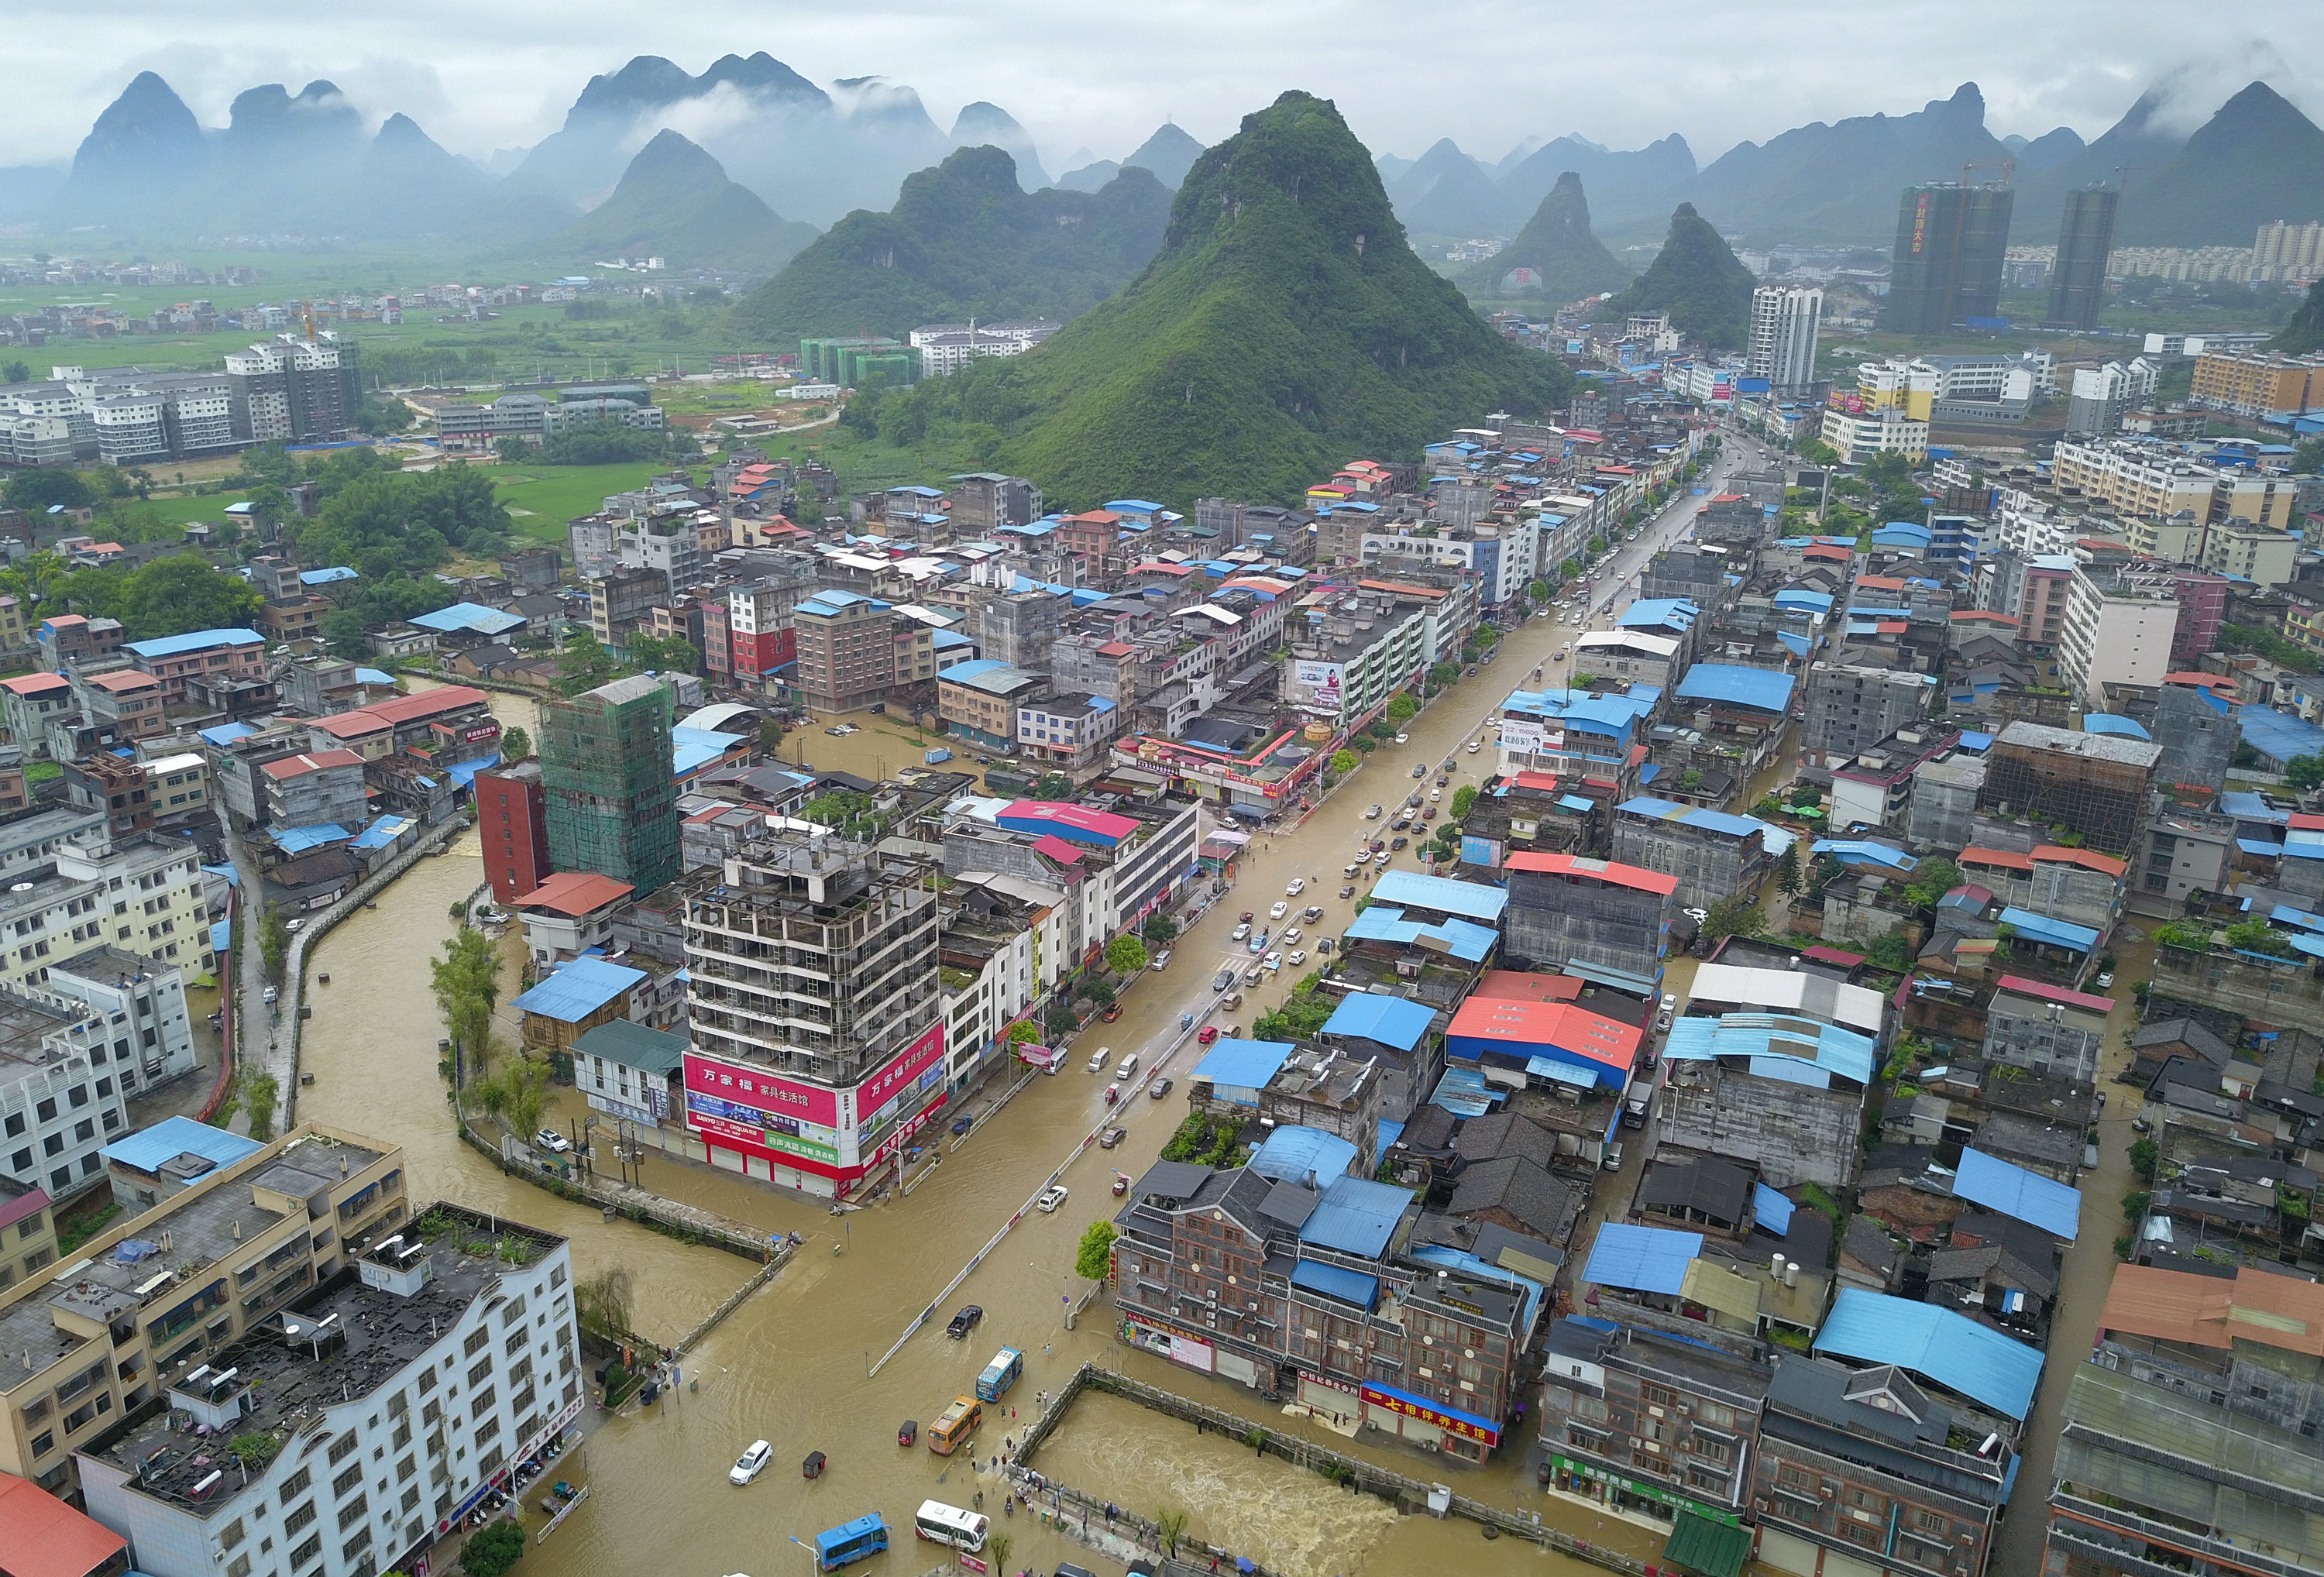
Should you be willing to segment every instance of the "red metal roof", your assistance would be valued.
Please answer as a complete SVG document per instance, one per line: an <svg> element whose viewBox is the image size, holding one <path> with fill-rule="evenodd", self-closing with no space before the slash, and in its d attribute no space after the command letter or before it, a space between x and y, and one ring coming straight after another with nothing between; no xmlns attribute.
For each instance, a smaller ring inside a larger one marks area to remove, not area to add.
<svg viewBox="0 0 2324 1577"><path fill-rule="evenodd" d="M2287 825L2290 829L2305 831L2324 829L2324 816L2307 813L2294 813L2289 816Z"/></svg>
<svg viewBox="0 0 2324 1577"><path fill-rule="evenodd" d="M1952 622L1972 622L1999 623L2014 628L2021 627L2022 621L2017 617L1990 611L1971 609L1955 612L1949 616Z"/></svg>
<svg viewBox="0 0 2324 1577"><path fill-rule="evenodd" d="M488 702L484 692L469 687L447 686L436 689L400 696L318 719L309 724L338 738L358 737L402 724L425 721L438 715Z"/></svg>
<svg viewBox="0 0 2324 1577"><path fill-rule="evenodd" d="M1964 867L1974 864L2002 867L2031 873L2033 867L2033 856L2005 851L1972 847L1961 853L1958 863Z"/></svg>
<svg viewBox="0 0 2324 1577"><path fill-rule="evenodd" d="M2200 670L2181 670L2163 675L2162 682L2203 688L2223 688L2233 691L2235 682L2229 676Z"/></svg>
<svg viewBox="0 0 2324 1577"><path fill-rule="evenodd" d="M266 775L278 780L287 780L313 771L352 765L360 768L364 763L364 758L351 751L342 749L300 754L262 764L261 770Z"/></svg>
<svg viewBox="0 0 2324 1577"><path fill-rule="evenodd" d="M634 890L632 885L596 872L557 872L515 901L515 908L544 909L571 918L579 918L630 895Z"/></svg>
<svg viewBox="0 0 2324 1577"><path fill-rule="evenodd" d="M1066 826L1084 830L1116 842L1127 839L1138 832L1140 824L1133 818L1071 803L1022 799L1010 803L1001 814L1007 816L1051 820Z"/></svg>
<svg viewBox="0 0 2324 1577"><path fill-rule="evenodd" d="M1508 869L1596 881L1667 897L1675 893L1677 877L1617 862L1600 861L1565 854L1526 852L1508 854L1504 864Z"/></svg>
<svg viewBox="0 0 2324 1577"><path fill-rule="evenodd" d="M1560 780L1555 774L1532 770L1519 770L1512 780L1516 787L1545 792L1556 791Z"/></svg>
<svg viewBox="0 0 2324 1577"><path fill-rule="evenodd" d="M1902 578L1874 575L1864 575L1858 576L1856 584L1859 586L1885 591L1902 591L1904 584Z"/></svg>
<svg viewBox="0 0 2324 1577"><path fill-rule="evenodd" d="M1482 997L1471 994L1458 1010L1447 1031L1449 1037L1491 1040L1513 1047L1555 1048L1624 1072L1631 1067L1643 1035L1639 1029L1572 1005Z"/></svg>
<svg viewBox="0 0 2324 1577"><path fill-rule="evenodd" d="M1853 968L1865 963L1866 956L1823 945L1814 945L1802 951L1803 957L1849 968Z"/></svg>
<svg viewBox="0 0 2324 1577"><path fill-rule="evenodd" d="M0 682L0 686L14 695L24 696L45 693L60 688L69 688L69 680L60 674L51 672L38 672L16 677Z"/></svg>
<svg viewBox="0 0 2324 1577"><path fill-rule="evenodd" d="M7 1551L6 1570L12 1577L83 1577L117 1560L126 1549L125 1539L29 1480L0 1472L0 1548Z"/></svg>
<svg viewBox="0 0 2324 1577"><path fill-rule="evenodd" d="M1852 549L1834 545L1812 544L1803 549L1803 558L1843 563L1849 562L1853 557Z"/></svg>
<svg viewBox="0 0 2324 1577"><path fill-rule="evenodd" d="M2069 862L2119 879L2126 871L2126 862L2089 850L2055 845L2037 846L2031 857L2035 862ZM2324 817L2312 817L2313 825L2324 828ZM2299 825L2296 816L2292 825Z"/></svg>
<svg viewBox="0 0 2324 1577"><path fill-rule="evenodd" d="M115 694L159 688L161 682L157 677L141 670L125 669L90 677L85 681Z"/></svg>
<svg viewBox="0 0 2324 1577"><path fill-rule="evenodd" d="M2114 1005L2110 999L2051 985L2021 976L2005 975L1997 982L1997 989L2045 1001L2078 1007L2103 1014L2110 1012Z"/></svg>
<svg viewBox="0 0 2324 1577"><path fill-rule="evenodd" d="M1033 850L1066 864L1078 864L1083 858L1084 851L1053 835L1044 835L1035 840L1032 845Z"/></svg>

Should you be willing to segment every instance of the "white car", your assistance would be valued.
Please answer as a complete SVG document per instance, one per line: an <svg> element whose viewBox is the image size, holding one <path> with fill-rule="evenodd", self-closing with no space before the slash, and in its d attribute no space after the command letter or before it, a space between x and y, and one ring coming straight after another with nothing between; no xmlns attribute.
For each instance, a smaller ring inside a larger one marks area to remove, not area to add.
<svg viewBox="0 0 2324 1577"><path fill-rule="evenodd" d="M1239 924L1231 934L1231 940L1240 943L1247 939L1251 930L1251 926L1246 922Z"/></svg>
<svg viewBox="0 0 2324 1577"><path fill-rule="evenodd" d="M1296 968L1303 964L1307 961L1308 955L1305 951L1296 950L1289 954L1286 962L1292 967Z"/></svg>
<svg viewBox="0 0 2324 1577"><path fill-rule="evenodd" d="M1270 908L1268 912L1270 920L1280 920L1287 914L1289 907L1286 901L1277 900Z"/></svg>
<svg viewBox="0 0 2324 1577"><path fill-rule="evenodd" d="M536 1134L534 1142L537 1148L554 1153L561 1154L570 1151L573 1147L565 1135L551 1128L541 1128Z"/></svg>
<svg viewBox="0 0 2324 1577"><path fill-rule="evenodd" d="M1305 889L1305 878L1295 878L1286 886L1285 891L1286 897L1297 897Z"/></svg>
<svg viewBox="0 0 2324 1577"><path fill-rule="evenodd" d="M1069 1195L1069 1191L1064 1185L1052 1185L1037 1198L1036 1207L1045 1213L1053 1213L1065 1203Z"/></svg>
<svg viewBox="0 0 2324 1577"><path fill-rule="evenodd" d="M1150 964L1150 970L1157 973L1166 970L1172 957L1172 951L1166 948L1155 954Z"/></svg>
<svg viewBox="0 0 2324 1577"><path fill-rule="evenodd" d="M1344 865L1342 872L1343 876L1353 876L1363 867L1363 861L1360 861Z"/></svg>
<svg viewBox="0 0 2324 1577"><path fill-rule="evenodd" d="M1395 737L1394 742L1398 745L1403 745L1409 742L1409 734L1403 733L1398 733Z"/></svg>
<svg viewBox="0 0 2324 1577"><path fill-rule="evenodd" d="M1677 1005L1677 1000L1674 994L1665 993L1660 998L1659 1008L1663 1012L1672 1012Z"/></svg>
<svg viewBox="0 0 2324 1577"><path fill-rule="evenodd" d="M1267 954L1262 961L1262 967L1270 972L1277 971L1282 967L1284 960L1283 955L1279 951L1271 951Z"/></svg>
<svg viewBox="0 0 2324 1577"><path fill-rule="evenodd" d="M1481 747L1480 742L1472 741L1467 747L1467 753L1474 755L1479 752Z"/></svg>
<svg viewBox="0 0 2324 1577"><path fill-rule="evenodd" d="M1277 939L1286 946L1296 945L1301 939L1303 932L1299 927L1293 927L1286 929Z"/></svg>
<svg viewBox="0 0 2324 1577"><path fill-rule="evenodd" d="M1441 802L1443 791L1440 788L1433 788L1428 795L1429 800L1432 804Z"/></svg>
<svg viewBox="0 0 2324 1577"><path fill-rule="evenodd" d="M768 1441L761 1439L752 1443L741 1456L730 1471L730 1483L739 1486L750 1484L761 1473L771 1459L771 1446Z"/></svg>

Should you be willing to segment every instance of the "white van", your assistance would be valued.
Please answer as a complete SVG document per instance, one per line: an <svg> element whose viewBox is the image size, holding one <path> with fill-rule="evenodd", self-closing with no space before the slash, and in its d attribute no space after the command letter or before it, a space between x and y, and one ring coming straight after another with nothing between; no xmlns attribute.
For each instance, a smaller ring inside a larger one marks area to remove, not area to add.
<svg viewBox="0 0 2324 1577"><path fill-rule="evenodd" d="M1093 1074L1102 1072L1111 1055L1111 1047L1101 1047L1093 1056L1086 1065L1086 1071Z"/></svg>
<svg viewBox="0 0 2324 1577"><path fill-rule="evenodd" d="M1125 1056L1115 1070L1114 1078L1118 1081L1127 1081L1134 1076L1140 1064L1139 1054L1132 1053Z"/></svg>

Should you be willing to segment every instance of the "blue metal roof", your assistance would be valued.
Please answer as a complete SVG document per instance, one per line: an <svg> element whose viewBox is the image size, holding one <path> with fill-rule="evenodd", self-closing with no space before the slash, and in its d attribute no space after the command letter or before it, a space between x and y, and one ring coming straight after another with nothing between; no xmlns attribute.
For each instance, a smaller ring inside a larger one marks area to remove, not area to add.
<svg viewBox="0 0 2324 1577"><path fill-rule="evenodd" d="M1117 512L1130 512L1154 514L1164 512L1164 506L1154 502L1134 499L1124 499L1109 502L1102 506L1107 510Z"/></svg>
<svg viewBox="0 0 2324 1577"><path fill-rule="evenodd" d="M104 1147L98 1153L107 1160L150 1173L182 1154L195 1154L219 1167L228 1166L265 1148L261 1143L180 1114L171 1117Z"/></svg>
<svg viewBox="0 0 2324 1577"><path fill-rule="evenodd" d="M338 566L300 572L299 579L303 586L315 586L334 584L358 579L358 572L350 567Z"/></svg>
<svg viewBox="0 0 2324 1577"><path fill-rule="evenodd" d="M1788 588L1775 592L1772 598L1773 606L1786 611L1803 608L1818 613L1829 613L1836 600L1831 594L1801 588Z"/></svg>
<svg viewBox="0 0 2324 1577"><path fill-rule="evenodd" d="M1724 664L1698 664L1688 670L1677 687L1676 696L1683 700L1695 700L1743 706L1779 714L1786 709L1796 684L1793 676L1774 670Z"/></svg>
<svg viewBox="0 0 2324 1577"><path fill-rule="evenodd" d="M567 963L512 1002L517 1010L565 1022L576 1022L624 995L648 978L644 972L585 955Z"/></svg>
<svg viewBox="0 0 2324 1577"><path fill-rule="evenodd" d="M2301 755L2324 752L2324 728L2258 704L2246 704L2235 708L2242 741L2252 745L2261 755L2282 764Z"/></svg>
<svg viewBox="0 0 2324 1577"><path fill-rule="evenodd" d="M1292 1124L1277 1128L1257 1149L1247 1165L1252 1171L1279 1181L1304 1181L1312 1175L1320 1187L1333 1178L1349 1175L1360 1154L1357 1145L1342 1138L1305 1125Z"/></svg>
<svg viewBox="0 0 2324 1577"><path fill-rule="evenodd" d="M1675 1060L1708 1060L1734 1056L1748 1057L1751 1074L1826 1087L1833 1075L1868 1084L1876 1062L1876 1044L1870 1038L1849 1029L1784 1013L1734 1012L1717 1017L1688 1015L1676 1019L1665 1038L1665 1056Z"/></svg>
<svg viewBox="0 0 2324 1577"><path fill-rule="evenodd" d="M1400 1218L1414 1198L1408 1190L1365 1179L1342 1176L1329 1185L1298 1235L1302 1241L1374 1259L1382 1256Z"/></svg>
<svg viewBox="0 0 2324 1577"><path fill-rule="evenodd" d="M239 628L215 628L177 635L124 643L124 649L139 657L150 659L163 658L224 646L237 647L263 645L264 640L256 631Z"/></svg>
<svg viewBox="0 0 2324 1577"><path fill-rule="evenodd" d="M1876 1364L1894 1364L2022 1422L2029 1414L2043 1363L2043 1353L1965 1316L1936 1305L1843 1286L1814 1342L1814 1351Z"/></svg>
<svg viewBox="0 0 2324 1577"><path fill-rule="evenodd" d="M745 735L677 725L671 730L673 776L683 777L718 759L745 739Z"/></svg>
<svg viewBox="0 0 2324 1577"><path fill-rule="evenodd" d="M977 659L952 665L943 670L941 678L955 682L970 680L992 672L1012 667L1002 660Z"/></svg>
<svg viewBox="0 0 2324 1577"><path fill-rule="evenodd" d="M212 923L210 929L211 946L214 953L226 953L230 951L232 946L232 921L222 919Z"/></svg>
<svg viewBox="0 0 2324 1577"><path fill-rule="evenodd" d="M1299 1260L1294 1267L1289 1278L1291 1284L1354 1305L1370 1312L1377 1302L1379 1283L1375 1277L1311 1260Z"/></svg>
<svg viewBox="0 0 2324 1577"><path fill-rule="evenodd" d="M1187 1076L1190 1080L1257 1090L1264 1087L1296 1048L1293 1043L1231 1038L1219 1039Z"/></svg>
<svg viewBox="0 0 2324 1577"><path fill-rule="evenodd" d="M1908 874L1916 867L1917 860L1900 850L1878 843L1862 840L1818 839L1811 846L1811 853L1817 855L1830 855L1844 866L1854 868L1877 868Z"/></svg>
<svg viewBox="0 0 2324 1577"><path fill-rule="evenodd" d="M460 603L435 612L413 616L409 622L417 627L443 633L468 632L484 635L503 634L526 623L524 616L473 603Z"/></svg>
<svg viewBox="0 0 2324 1577"><path fill-rule="evenodd" d="M371 686L392 686L395 682L392 675L384 670L367 667L357 667L355 671L357 681L362 684Z"/></svg>
<svg viewBox="0 0 2324 1577"><path fill-rule="evenodd" d="M1576 690L1519 691L1513 691L1503 702L1504 712L1558 720L1569 727L1611 736L1626 744L1635 724L1652 710L1653 701L1638 695L1602 695Z"/></svg>
<svg viewBox="0 0 2324 1577"><path fill-rule="evenodd" d="M224 748L239 740L254 734L259 731L245 723L231 722L198 731L199 737L215 747Z"/></svg>
<svg viewBox="0 0 2324 1577"><path fill-rule="evenodd" d="M1370 892L1375 904L1410 905L1480 921L1497 922L1508 903L1504 889L1396 869L1391 869L1380 874Z"/></svg>
<svg viewBox="0 0 2324 1577"><path fill-rule="evenodd" d="M1755 1184L1753 1213L1757 1225L1779 1236L1786 1235L1795 1207L1786 1196L1764 1183Z"/></svg>
<svg viewBox="0 0 2324 1577"><path fill-rule="evenodd" d="M1434 1019L1434 1010L1416 1001L1358 991L1342 998L1321 1032L1375 1040L1407 1052L1416 1047Z"/></svg>
<svg viewBox="0 0 2324 1577"><path fill-rule="evenodd" d="M1617 620L1618 627L1628 629L1674 628L1683 632L1690 630L1702 613L1697 604L1682 597L1634 600Z"/></svg>
<svg viewBox="0 0 2324 1577"><path fill-rule="evenodd" d="M2127 737L2141 741L2151 741L2152 734L2134 719L2117 715L2089 714L2082 719L2082 731L2087 733Z"/></svg>
<svg viewBox="0 0 2324 1577"><path fill-rule="evenodd" d="M1618 1288L1675 1296L1682 1290L1686 1268L1701 1252L1704 1240L1702 1233L1609 1222L1600 1226L1583 1272L1585 1282Z"/></svg>
<svg viewBox="0 0 2324 1577"><path fill-rule="evenodd" d="M239 870L230 862L217 864L204 864L200 868L205 873L219 876L225 880L230 888L239 889L240 883Z"/></svg>
<svg viewBox="0 0 2324 1577"><path fill-rule="evenodd" d="M368 851L391 846L395 840L414 825L414 818L392 815L382 815L350 843L352 848Z"/></svg>
<svg viewBox="0 0 2324 1577"><path fill-rule="evenodd" d="M1382 941L1407 945L1418 942L1425 936L1464 963L1480 963L1487 956L1499 936L1494 929L1461 919L1423 922L1406 918L1403 909L1374 903L1354 918L1342 934L1346 939Z"/></svg>
<svg viewBox="0 0 2324 1577"><path fill-rule="evenodd" d="M2013 907L2006 907L1997 918L1999 922L2015 927L2018 934L2038 942L2064 947L2072 951L2087 953L2094 947L2100 936L2098 930Z"/></svg>
<svg viewBox="0 0 2324 1577"><path fill-rule="evenodd" d="M1754 817L1678 804L1650 796L1637 796L1616 807L1619 812L1703 828L1741 839L1756 831L1762 835L1763 845L1771 855L1777 857L1796 840L1795 833Z"/></svg>
<svg viewBox="0 0 2324 1577"><path fill-rule="evenodd" d="M349 841L353 835L337 824L318 824L306 826L280 829L274 835L274 842L286 853L295 855L333 844Z"/></svg>
<svg viewBox="0 0 2324 1577"><path fill-rule="evenodd" d="M2077 1237L2081 1197L2078 1189L1971 1148L1964 1148L1954 1183L1955 1196L2038 1227L2070 1243Z"/></svg>
<svg viewBox="0 0 2324 1577"><path fill-rule="evenodd" d="M453 764L447 771L456 788L465 791L472 788L477 773L493 770L500 765L503 758L498 751L488 755Z"/></svg>

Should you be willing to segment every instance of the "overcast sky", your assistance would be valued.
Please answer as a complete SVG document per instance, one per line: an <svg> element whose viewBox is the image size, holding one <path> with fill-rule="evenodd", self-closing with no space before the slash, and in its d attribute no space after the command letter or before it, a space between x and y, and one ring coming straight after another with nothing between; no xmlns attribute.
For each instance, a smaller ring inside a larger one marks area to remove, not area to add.
<svg viewBox="0 0 2324 1577"><path fill-rule="evenodd" d="M401 109L455 151L475 154L530 143L555 127L586 78L641 53L660 54L697 73L719 54L765 50L813 80L875 74L915 86L942 128L966 101L991 99L1025 124L1051 165L1080 146L1119 158L1168 116L1207 143L1231 134L1240 115L1294 86L1334 98L1369 146L1410 157L1445 134L1489 162L1522 138L1574 133L1621 148L1680 131L1704 163L1731 144L1814 120L1913 109L1972 78L1985 90L1993 130L2036 134L2061 123L2094 137L2150 83L2181 69L2193 120L2255 76L2324 119L2324 32L2316 1L2203 15L2173 0L1761 0L1751 5L1685 0L1148 0L1139 6L1074 0L694 0L657 6L629 0L5 0L0 46L0 164L63 160L136 69L157 69L208 124L221 124L233 95L255 83L332 78L375 121Z"/></svg>

